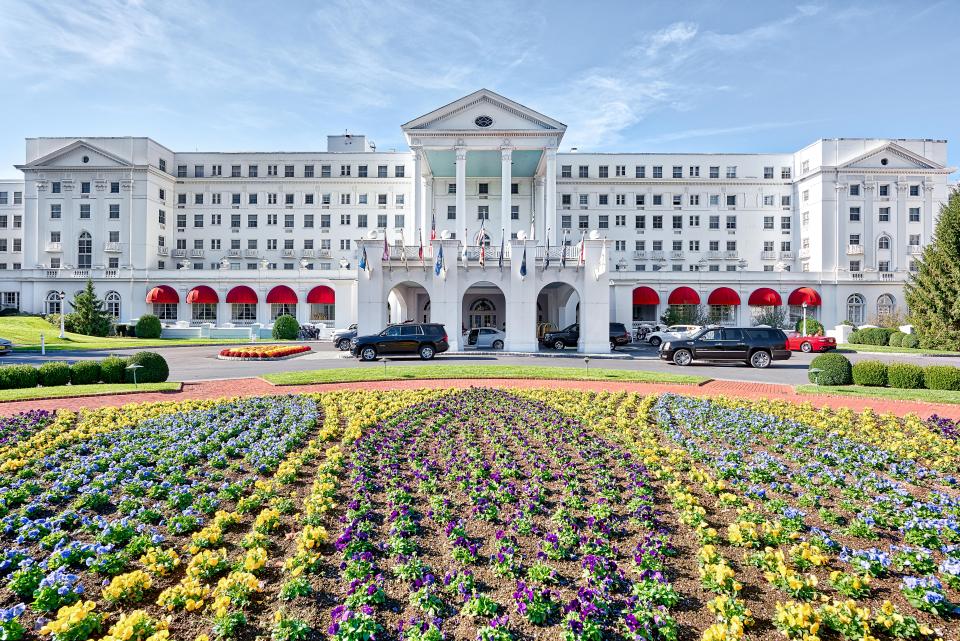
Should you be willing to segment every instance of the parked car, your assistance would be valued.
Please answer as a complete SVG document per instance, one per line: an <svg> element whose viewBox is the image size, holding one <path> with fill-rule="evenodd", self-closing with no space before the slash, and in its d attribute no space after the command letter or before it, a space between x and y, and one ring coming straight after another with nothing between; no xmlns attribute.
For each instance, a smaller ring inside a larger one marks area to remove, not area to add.
<svg viewBox="0 0 960 641"><path fill-rule="evenodd" d="M335 330L332 335L332 342L340 351L348 351L351 347L351 340L357 336L357 323L349 325L347 329Z"/></svg>
<svg viewBox="0 0 960 641"><path fill-rule="evenodd" d="M653 347L658 347L663 343L669 340L689 336L703 328L697 325L674 325L659 331L650 332L646 335L646 339Z"/></svg>
<svg viewBox="0 0 960 641"><path fill-rule="evenodd" d="M807 353L814 352L826 352L837 348L836 338L823 336L806 336L795 334L788 337L788 346L791 351L799 351Z"/></svg>
<svg viewBox="0 0 960 641"><path fill-rule="evenodd" d="M376 335L358 336L351 340L351 354L365 361L371 361L381 356L390 356L417 355L424 360L431 360L435 355L449 350L448 336L443 325L435 323L403 323L389 326Z"/></svg>
<svg viewBox="0 0 960 641"><path fill-rule="evenodd" d="M576 347L579 339L579 324L575 323L561 330L551 331L544 333L541 341L544 346L560 350L570 347ZM611 350L620 345L627 345L630 341L630 334L623 323L610 323L609 330L609 338Z"/></svg>
<svg viewBox="0 0 960 641"><path fill-rule="evenodd" d="M491 327L475 328L471 329L467 332L466 345L480 349L503 349L505 344L505 332Z"/></svg>
<svg viewBox="0 0 960 641"><path fill-rule="evenodd" d="M0 338L0 354L6 354L12 351L13 345L11 341L7 339Z"/></svg>
<svg viewBox="0 0 960 641"><path fill-rule="evenodd" d="M792 355L787 346L788 338L782 330L771 328L752 327L748 328L711 327L687 336L666 341L660 348L660 358L681 366L687 366L695 360L726 361L741 361L756 368L767 368L774 360L788 360Z"/></svg>

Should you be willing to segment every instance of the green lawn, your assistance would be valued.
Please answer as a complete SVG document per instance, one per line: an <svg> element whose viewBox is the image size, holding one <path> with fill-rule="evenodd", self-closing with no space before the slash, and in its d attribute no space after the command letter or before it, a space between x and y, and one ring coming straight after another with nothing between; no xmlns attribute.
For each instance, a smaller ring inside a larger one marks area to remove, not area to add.
<svg viewBox="0 0 960 641"><path fill-rule="evenodd" d="M204 344L225 344L248 343L246 339L145 339L114 337L94 337L66 332L64 340L59 338L59 329L51 325L42 318L22 316L0 317L0 337L13 341L15 351L35 351L40 349L40 337L41 331L45 336L46 348L51 351L76 349L81 350L104 350Z"/></svg>
<svg viewBox="0 0 960 641"><path fill-rule="evenodd" d="M270 374L263 376L265 380L277 385L301 385L305 384L414 379L490 379L595 380L689 384L694 385L706 382L711 379L699 376L613 369L572 367L485 365L454 365L433 364L406 366L363 366L356 368L330 369Z"/></svg>
<svg viewBox="0 0 960 641"><path fill-rule="evenodd" d="M844 396L853 396L936 403L960 403L960 391L916 389L901 389L881 387L872 387L852 385L846 386L819 386L810 384L795 387L799 394L824 394Z"/></svg>
<svg viewBox="0 0 960 641"><path fill-rule="evenodd" d="M146 383L137 385L129 384L111 384L71 385L0 390L0 401L37 400L51 398L59 398L85 396L91 396L139 392L178 391L182 384L178 382L165 382L163 383Z"/></svg>
<svg viewBox="0 0 960 641"><path fill-rule="evenodd" d="M893 353L916 354L955 355L960 355L958 352L947 350L923 349L914 349L890 346L881 346L857 344L838 344L838 350L866 353Z"/></svg>

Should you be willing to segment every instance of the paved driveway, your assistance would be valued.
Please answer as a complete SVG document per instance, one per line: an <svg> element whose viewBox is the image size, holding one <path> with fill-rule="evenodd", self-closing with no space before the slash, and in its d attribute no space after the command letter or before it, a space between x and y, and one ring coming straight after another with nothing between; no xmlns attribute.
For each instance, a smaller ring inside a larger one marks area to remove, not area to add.
<svg viewBox="0 0 960 641"><path fill-rule="evenodd" d="M187 381L210 379L253 377L269 373L320 369L373 367L377 368L423 363L416 358L382 360L372 363L362 363L336 350L328 343L309 343L314 351L304 356L278 362L257 362L221 361L216 358L221 346L196 346L161 348L155 350L166 358L170 366L172 380ZM592 359L589 366L593 368L607 368L693 374L718 379L797 385L807 382L806 370L814 355L795 353L789 361L777 361L768 370L756 370L740 364L716 364L698 363L682 368L660 361L651 347L628 347L617 351L623 358ZM464 365L476 364L537 365L579 368L586 367L583 359L570 349L560 358L551 349L542 356L521 356L465 353L439 356L434 362ZM16 353L0 359L1 364L24 363L37 364L46 360L61 360L100 359L112 353L129 354L138 350L120 350L112 352L86 351L55 352L43 358L38 354ZM960 365L960 357L924 356L919 355L897 356L886 354L845 354L854 362L861 360L906 361L923 365L934 364Z"/></svg>

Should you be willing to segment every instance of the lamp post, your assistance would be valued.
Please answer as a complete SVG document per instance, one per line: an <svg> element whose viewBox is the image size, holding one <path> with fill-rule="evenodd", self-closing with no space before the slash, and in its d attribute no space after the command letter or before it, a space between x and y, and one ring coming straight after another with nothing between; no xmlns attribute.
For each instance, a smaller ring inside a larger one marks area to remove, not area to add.
<svg viewBox="0 0 960 641"><path fill-rule="evenodd" d="M139 364L134 363L127 366L126 369L131 370L133 374L134 384L136 388L137 385L137 380L136 373L137 369L141 368L144 366Z"/></svg>
<svg viewBox="0 0 960 641"><path fill-rule="evenodd" d="M66 293L61 290L58 294L59 299L60 303L60 325L59 338L64 340L65 336L65 306L64 308Z"/></svg>
<svg viewBox="0 0 960 641"><path fill-rule="evenodd" d="M814 383L819 386L819 375L823 370L820 368L809 368L809 373L813 375L814 379Z"/></svg>
<svg viewBox="0 0 960 641"><path fill-rule="evenodd" d="M802 302L802 336L806 336L807 334L806 315L808 304L807 302Z"/></svg>

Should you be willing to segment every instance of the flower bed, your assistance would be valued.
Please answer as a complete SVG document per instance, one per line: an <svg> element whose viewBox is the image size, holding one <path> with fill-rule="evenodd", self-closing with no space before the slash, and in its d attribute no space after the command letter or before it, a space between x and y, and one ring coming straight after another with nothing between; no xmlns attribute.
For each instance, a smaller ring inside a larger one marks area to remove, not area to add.
<svg viewBox="0 0 960 641"><path fill-rule="evenodd" d="M297 356L306 352L312 351L310 347L305 345L259 345L255 346L246 346L225 348L219 352L218 358L226 360L280 360Z"/></svg>

